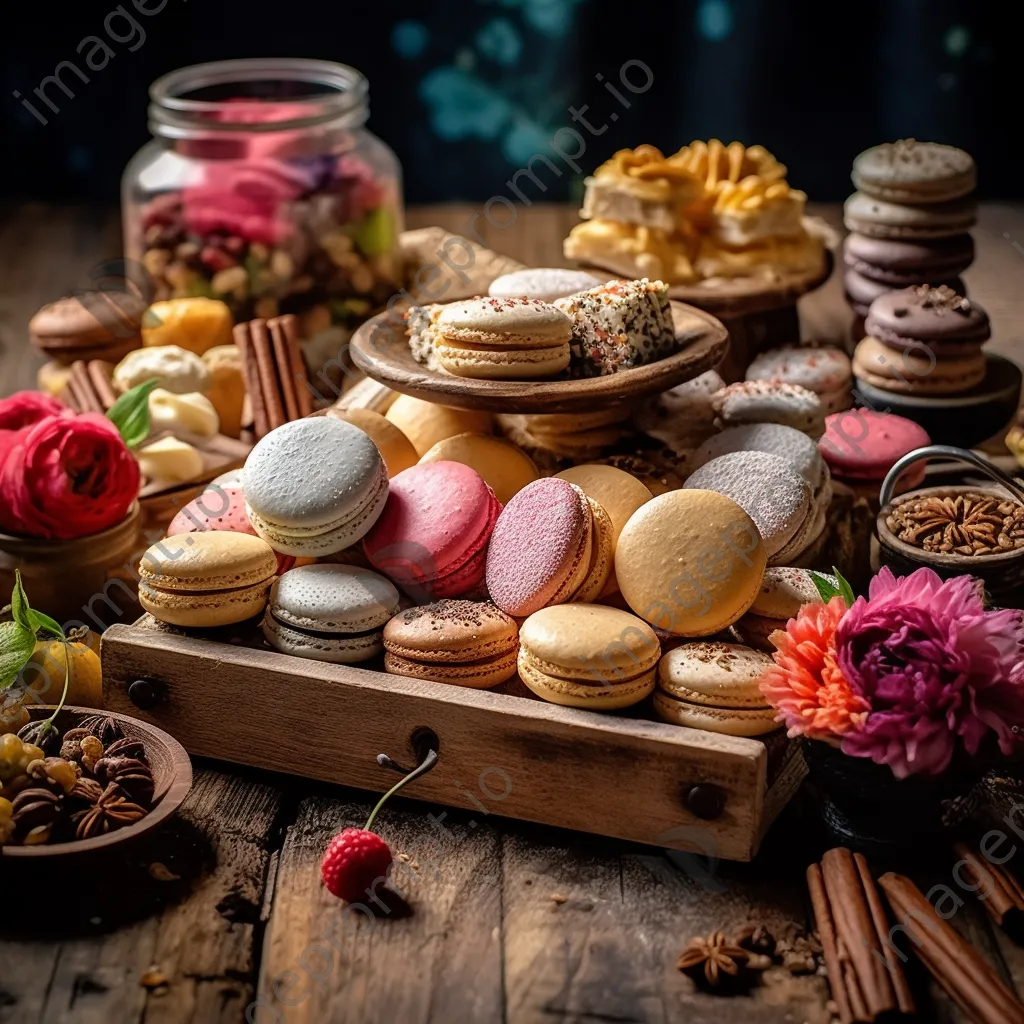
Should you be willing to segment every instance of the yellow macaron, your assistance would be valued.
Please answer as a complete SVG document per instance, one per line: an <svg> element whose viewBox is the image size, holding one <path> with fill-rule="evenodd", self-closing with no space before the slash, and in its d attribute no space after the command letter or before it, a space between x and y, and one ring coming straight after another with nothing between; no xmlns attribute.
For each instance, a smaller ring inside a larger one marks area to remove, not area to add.
<svg viewBox="0 0 1024 1024"><path fill-rule="evenodd" d="M596 710L614 710L638 703L654 690L656 667L660 654L660 645L654 630L644 621L625 611L600 605L566 604L547 607L529 616L520 628L519 673L525 684L542 699L561 705Z"/></svg>
<svg viewBox="0 0 1024 1024"><path fill-rule="evenodd" d="M467 432L491 433L493 429L493 418L490 413L442 406L403 394L397 397L386 412L386 419L400 429L411 442L420 458L440 440Z"/></svg>
<svg viewBox="0 0 1024 1024"><path fill-rule="evenodd" d="M591 514L591 546L587 574L571 599L575 602L588 603L596 600L603 591L612 572L614 555L614 529L611 519L604 507L588 495L586 500Z"/></svg>
<svg viewBox="0 0 1024 1024"><path fill-rule="evenodd" d="M350 423L364 431L376 445L384 460L389 479L417 463L418 455L412 443L400 428L379 413L363 408L354 408L346 410L332 408L327 411L327 415Z"/></svg>
<svg viewBox="0 0 1024 1024"><path fill-rule="evenodd" d="M277 570L277 558L272 548L262 539L246 534L222 531L176 535L157 542L145 552L139 566L139 594L141 606L158 620L181 627L208 628L241 622L263 613L269 590Z"/></svg>
<svg viewBox="0 0 1024 1024"><path fill-rule="evenodd" d="M634 612L660 629L678 636L709 636L731 625L745 613L758 594L768 559L756 524L738 504L717 492L701 490L673 490L650 500L631 516L618 539L615 556L615 571L623 597Z"/></svg>
<svg viewBox="0 0 1024 1024"><path fill-rule="evenodd" d="M533 461L522 449L508 441L490 434L462 433L440 441L434 445L420 458L419 462L452 461L464 464L475 470L492 489L503 506L525 486L541 476Z"/></svg>
<svg viewBox="0 0 1024 1024"><path fill-rule="evenodd" d="M735 736L752 737L777 730L776 713L761 693L758 684L761 677L774 663L767 654L736 644L713 642L698 642L680 645L663 656L658 666L658 685L653 698L654 709L661 719L680 725Z"/></svg>

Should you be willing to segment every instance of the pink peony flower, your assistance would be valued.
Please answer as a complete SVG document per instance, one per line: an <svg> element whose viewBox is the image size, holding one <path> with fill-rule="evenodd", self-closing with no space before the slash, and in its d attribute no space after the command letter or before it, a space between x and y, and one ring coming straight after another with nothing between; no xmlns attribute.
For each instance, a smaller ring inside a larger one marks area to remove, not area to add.
<svg viewBox="0 0 1024 1024"><path fill-rule="evenodd" d="M958 741L973 756L987 736L994 735L1004 755L1012 752L1016 739L1013 727L1024 726L1024 627L1020 610L986 611L974 580L967 575L946 581L925 567L899 580L885 567L871 582L868 600L860 596L837 626L836 655L839 668L855 693L866 699L872 709L861 727L843 736L842 751L889 765L899 779L911 774L938 775L948 768Z"/></svg>

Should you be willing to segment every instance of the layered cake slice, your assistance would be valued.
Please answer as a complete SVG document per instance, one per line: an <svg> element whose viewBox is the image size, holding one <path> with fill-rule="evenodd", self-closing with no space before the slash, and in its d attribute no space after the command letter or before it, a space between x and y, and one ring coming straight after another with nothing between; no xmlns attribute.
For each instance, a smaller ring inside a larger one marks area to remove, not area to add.
<svg viewBox="0 0 1024 1024"><path fill-rule="evenodd" d="M677 351L676 339L666 283L644 279L633 281L612 281L599 287L555 301L555 305L569 315L573 322L570 372L575 378L600 376L655 362Z"/></svg>
<svg viewBox="0 0 1024 1024"><path fill-rule="evenodd" d="M406 329L411 353L416 362L423 364L429 369L435 370L441 368L435 351L436 333L436 321L445 307L441 304L434 303L420 306L411 306L406 315Z"/></svg>

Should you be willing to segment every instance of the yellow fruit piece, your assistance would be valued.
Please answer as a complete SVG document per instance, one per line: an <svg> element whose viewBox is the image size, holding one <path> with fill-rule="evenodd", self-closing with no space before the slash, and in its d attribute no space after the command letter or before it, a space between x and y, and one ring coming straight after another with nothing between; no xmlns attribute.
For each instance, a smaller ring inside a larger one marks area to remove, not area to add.
<svg viewBox="0 0 1024 1024"><path fill-rule="evenodd" d="M232 343L233 318L228 306L223 301L202 297L187 297L156 302L147 309L142 320L142 332L143 343L145 347L175 345L201 356L212 347Z"/></svg>
<svg viewBox="0 0 1024 1024"><path fill-rule="evenodd" d="M60 700L64 685L66 660L64 643L58 641L39 641L21 677L27 686L43 704L57 704ZM103 708L101 661L97 653L85 644L76 642L69 645L71 650L70 678L66 704L94 708Z"/></svg>
<svg viewBox="0 0 1024 1024"><path fill-rule="evenodd" d="M16 733L30 721L29 711L23 706L21 700L9 695L5 701L0 699L0 735Z"/></svg>

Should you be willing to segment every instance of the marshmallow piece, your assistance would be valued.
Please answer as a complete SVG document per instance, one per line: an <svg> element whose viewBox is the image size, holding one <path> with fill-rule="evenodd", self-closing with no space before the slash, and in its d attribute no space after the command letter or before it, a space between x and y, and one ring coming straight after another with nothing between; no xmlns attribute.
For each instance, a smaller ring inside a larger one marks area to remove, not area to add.
<svg viewBox="0 0 1024 1024"><path fill-rule="evenodd" d="M167 437L146 446L138 451L138 459L143 475L150 481L159 481L163 483L179 483L196 478L202 473L204 466L203 460L198 450L192 446L173 437Z"/></svg>
<svg viewBox="0 0 1024 1024"><path fill-rule="evenodd" d="M169 430L175 433L185 432L204 437L213 437L219 431L219 418L213 403L205 396L197 392L186 394L176 394L158 387L150 394L149 403L152 431Z"/></svg>

